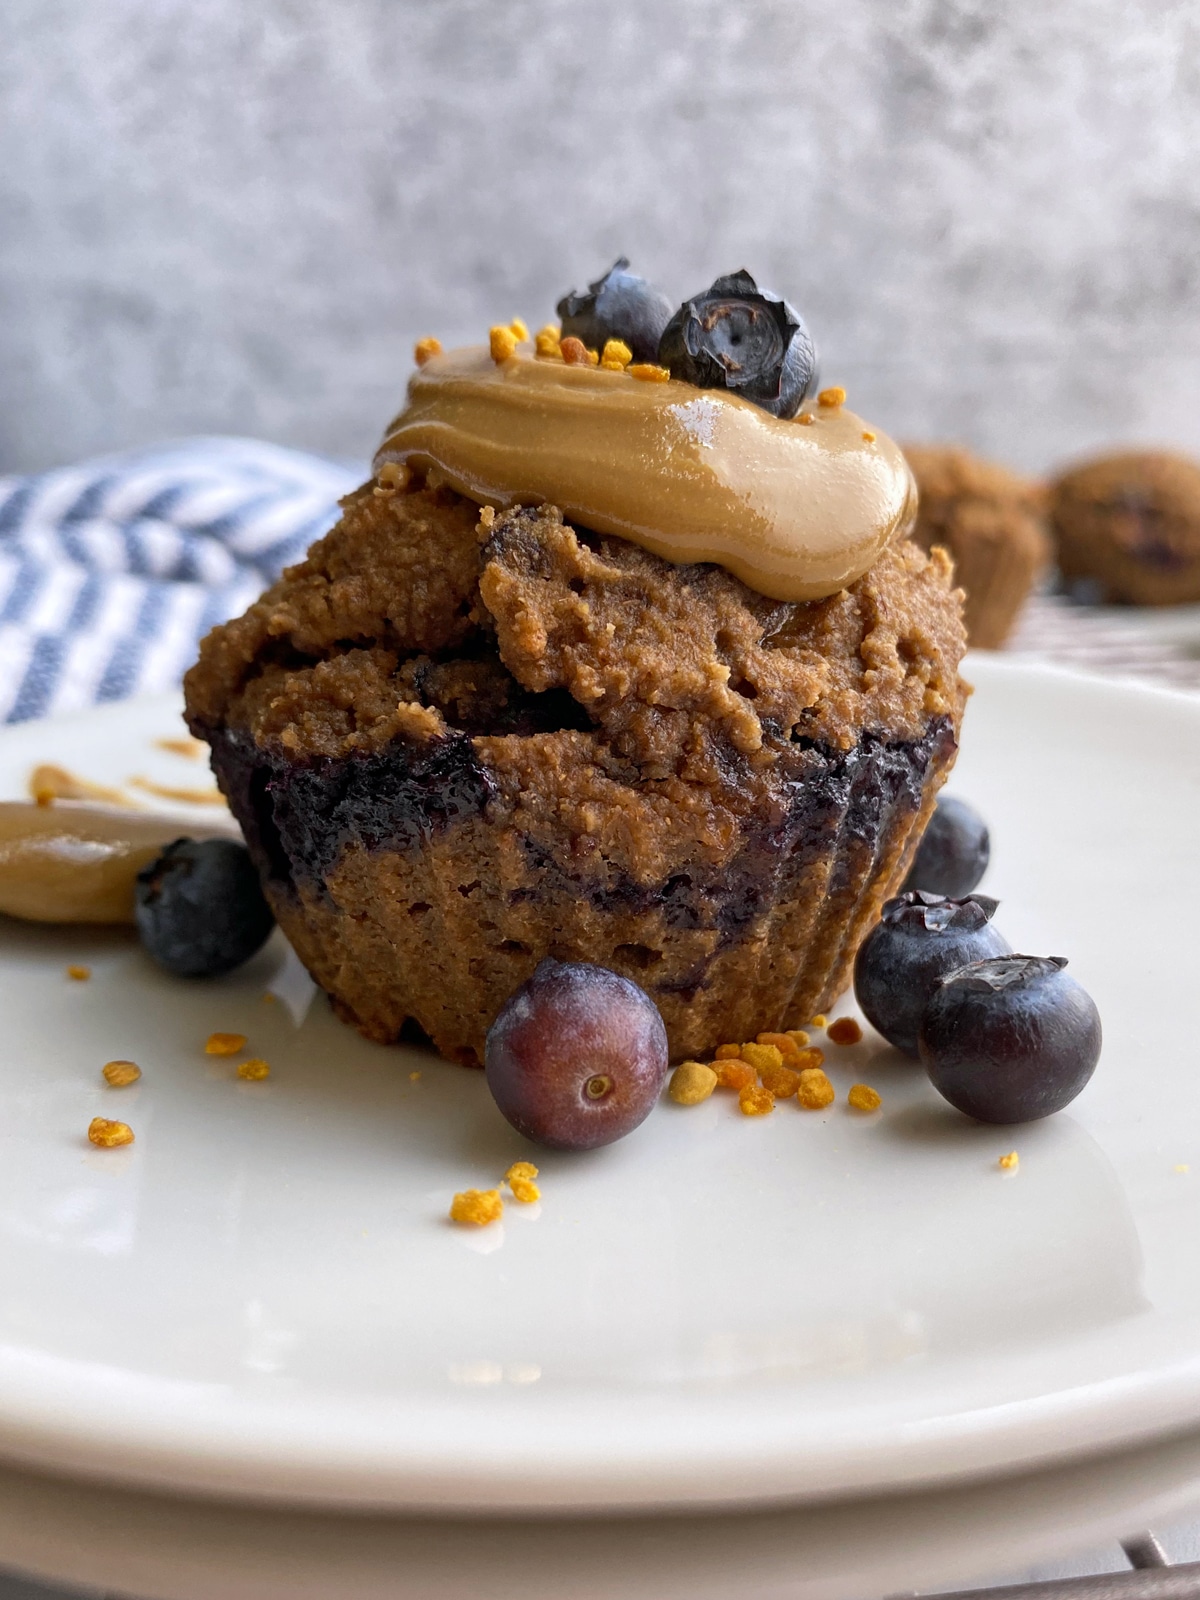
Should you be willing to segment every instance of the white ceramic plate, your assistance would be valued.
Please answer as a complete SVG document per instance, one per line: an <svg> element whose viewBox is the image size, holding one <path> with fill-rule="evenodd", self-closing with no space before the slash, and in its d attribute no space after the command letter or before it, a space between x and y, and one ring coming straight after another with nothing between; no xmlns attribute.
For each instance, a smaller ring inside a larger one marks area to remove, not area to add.
<svg viewBox="0 0 1200 1600"><path fill-rule="evenodd" d="M420 1054L365 1045L316 1000L297 1027L287 1005L262 1001L283 954L272 948L234 978L208 986L168 981L120 934L0 927L0 1282L0 1450L10 1459L114 1479L262 1499L463 1510L663 1507L809 1498L1013 1469L1152 1436L1200 1419L1200 1047L1193 1010L1200 897L1200 701L981 658L956 787L990 817L1002 924L1016 947L1066 955L1104 1014L1107 1046L1095 1080L1067 1114L1014 1132L967 1123L877 1039L829 1055L840 1104L816 1116L784 1104L768 1119L744 1119L725 1096L688 1111L665 1104L631 1139L587 1157L545 1156L539 1208L509 1207L502 1227L466 1234L444 1220L454 1189L494 1184L511 1160L531 1153L494 1111L481 1077ZM172 707L154 702L6 732L0 740L0 792L19 793L29 764L49 758L110 782L142 768L151 736L171 730ZM201 1046L213 1029L242 1031L274 1070L267 1084L242 1084ZM138 1133L133 1148L98 1152L82 1136L96 1113L125 1117ZM114 1055L137 1059L146 1075L133 1091L106 1090L98 1068ZM858 1078L885 1097L874 1118L848 1112L843 1091ZM94 967L86 985L64 977L69 960ZM996 1159L1015 1145L1021 1170L1006 1175Z"/></svg>
<svg viewBox="0 0 1200 1600"><path fill-rule="evenodd" d="M756 1511L556 1519L395 1517L183 1500L0 1468L0 1563L48 1580L88 1587L86 1592L183 1600L510 1600L714 1600L843 1600L1007 1581L1034 1563L1068 1561L1100 1571L1121 1565L1115 1540L1151 1526L1160 1532L1200 1504L1200 1437L1194 1434L1039 1472L918 1492Z"/></svg>

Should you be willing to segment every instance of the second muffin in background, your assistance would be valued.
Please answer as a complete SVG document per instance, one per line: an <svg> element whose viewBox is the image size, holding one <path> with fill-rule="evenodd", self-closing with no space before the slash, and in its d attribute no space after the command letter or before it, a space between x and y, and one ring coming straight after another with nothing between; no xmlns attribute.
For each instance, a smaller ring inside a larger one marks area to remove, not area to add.
<svg viewBox="0 0 1200 1600"><path fill-rule="evenodd" d="M919 488L918 522L910 537L927 551L938 545L946 549L954 562L955 578L965 592L964 618L970 646L995 650L1005 642L1025 601L1048 562L1050 547L1043 516L1041 489L1006 469L956 446L905 446L904 451Z"/></svg>

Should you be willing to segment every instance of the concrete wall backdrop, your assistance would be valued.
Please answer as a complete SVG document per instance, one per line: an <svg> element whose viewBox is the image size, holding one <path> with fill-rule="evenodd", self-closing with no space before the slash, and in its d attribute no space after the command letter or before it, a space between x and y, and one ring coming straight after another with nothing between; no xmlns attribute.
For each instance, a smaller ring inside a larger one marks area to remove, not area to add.
<svg viewBox="0 0 1200 1600"><path fill-rule="evenodd" d="M1101 443L1137 438L1200 447L1200 7L1172 0L464 0L5 0L0 64L0 469L31 468L167 435L239 431L329 452L366 456L402 394L413 338L474 339L496 318L544 319L557 296L625 253L676 298L743 264L798 303L819 338L827 380L845 382L854 406L902 437L956 437L1034 469Z"/></svg>

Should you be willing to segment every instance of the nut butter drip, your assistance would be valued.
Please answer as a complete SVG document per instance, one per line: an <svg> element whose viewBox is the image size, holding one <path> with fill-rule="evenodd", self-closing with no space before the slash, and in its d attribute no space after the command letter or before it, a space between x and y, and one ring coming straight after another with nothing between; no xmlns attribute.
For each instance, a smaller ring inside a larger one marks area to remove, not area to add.
<svg viewBox="0 0 1200 1600"><path fill-rule="evenodd" d="M736 396L679 382L652 383L618 372L517 355L496 364L486 348L470 347L432 357L410 380L407 406L391 424L375 460L435 469L447 484L471 499L500 508L548 502L585 528L624 538L672 562L714 562L765 596L795 602L833 594L867 571L891 539L911 526L917 503L912 477L898 447L882 433L866 438L863 421L842 407L816 409L812 424L778 419Z"/></svg>

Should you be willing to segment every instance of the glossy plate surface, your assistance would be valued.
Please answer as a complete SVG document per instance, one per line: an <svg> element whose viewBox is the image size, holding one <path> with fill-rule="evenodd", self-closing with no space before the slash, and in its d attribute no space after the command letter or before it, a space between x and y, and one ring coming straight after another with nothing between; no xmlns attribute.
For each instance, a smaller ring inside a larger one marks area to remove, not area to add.
<svg viewBox="0 0 1200 1600"><path fill-rule="evenodd" d="M444 1220L454 1189L494 1185L511 1160L532 1155L494 1110L481 1077L419 1052L368 1046L305 993L274 944L236 977L206 986L162 977L124 934L0 925L3 1112L0 1127L0 1451L10 1459L115 1480L266 1499L461 1511L656 1507L805 1499L1021 1467L1131 1442L1200 1420L1200 1079L1194 1008L1200 869L1200 701L982 658L954 789L985 810L996 846L986 887L1016 948L1066 955L1101 1007L1107 1044L1093 1084L1066 1114L1019 1130L978 1128L944 1106L916 1071L874 1038L827 1055L840 1100L831 1111L744 1119L727 1097L685 1111L667 1103L629 1140L586 1157L544 1156L539 1207L508 1206L503 1224L468 1234ZM30 765L48 759L105 782L144 772L198 784L204 769L151 747L176 729L172 704L152 701L0 734L0 794L21 794ZM273 1069L268 1083L239 1083L231 1061L204 1056L203 1039L216 1029L242 1032ZM125 1150L93 1150L83 1136L95 1114L127 1119L138 1139ZM98 1069L118 1055L140 1062L145 1077L133 1090L107 1090ZM871 1118L848 1111L844 1091L857 1080L878 1088L884 1108ZM93 967L86 984L65 977L71 961ZM1001 1172L997 1157L1016 1147L1020 1171Z"/></svg>

